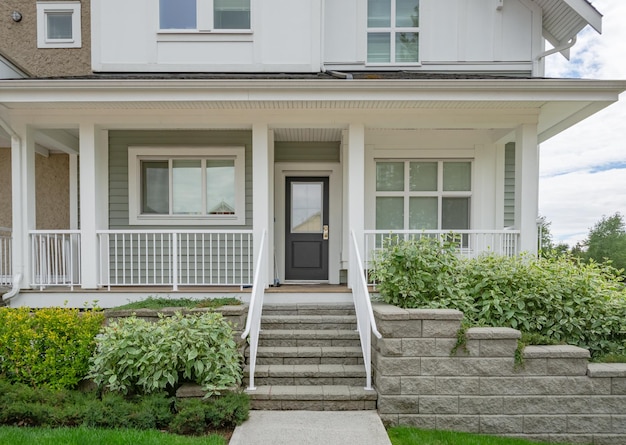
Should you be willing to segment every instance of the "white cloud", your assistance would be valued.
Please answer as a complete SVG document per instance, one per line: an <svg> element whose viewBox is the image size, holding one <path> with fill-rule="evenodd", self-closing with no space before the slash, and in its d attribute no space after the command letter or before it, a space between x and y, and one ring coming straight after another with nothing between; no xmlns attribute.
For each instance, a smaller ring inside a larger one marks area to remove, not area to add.
<svg viewBox="0 0 626 445"><path fill-rule="evenodd" d="M611 215L618 211L626 215L626 94L622 94L620 101L583 122L546 142L541 146L540 213L552 222L551 231L557 240L573 244L584 239L589 229L604 215ZM572 48L571 58L569 62L559 55L550 56L546 62L546 77L576 77L600 79L626 79L626 1L598 0L592 3L603 15L603 34L599 35L589 27L579 35L577 44Z"/></svg>

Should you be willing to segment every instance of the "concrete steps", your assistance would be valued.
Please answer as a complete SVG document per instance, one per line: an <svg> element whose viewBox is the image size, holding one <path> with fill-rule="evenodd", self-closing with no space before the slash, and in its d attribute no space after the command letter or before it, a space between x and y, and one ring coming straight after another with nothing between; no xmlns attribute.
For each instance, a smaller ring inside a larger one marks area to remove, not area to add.
<svg viewBox="0 0 626 445"><path fill-rule="evenodd" d="M249 390L253 409L276 410L365 410L376 409L377 392L365 389L365 371L353 307L345 304L295 304L291 305L267 305L263 310L255 374L255 390ZM249 384L249 367L246 365L244 383ZM249 351L246 351L246 360L249 360Z"/></svg>

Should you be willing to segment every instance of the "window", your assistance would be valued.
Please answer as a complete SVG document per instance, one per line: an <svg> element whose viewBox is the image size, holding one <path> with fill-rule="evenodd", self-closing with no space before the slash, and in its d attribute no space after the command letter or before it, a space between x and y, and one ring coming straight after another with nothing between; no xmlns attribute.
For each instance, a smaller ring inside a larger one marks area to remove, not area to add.
<svg viewBox="0 0 626 445"><path fill-rule="evenodd" d="M401 230L441 230L454 229L461 230L470 228L471 170L471 162L467 161L377 161L376 166L376 195L375 199L376 229Z"/></svg>
<svg viewBox="0 0 626 445"><path fill-rule="evenodd" d="M219 30L249 30L251 26L250 11L250 0L160 0L160 30L198 30L202 31Z"/></svg>
<svg viewBox="0 0 626 445"><path fill-rule="evenodd" d="M82 44L81 39L81 6L80 2L73 2L37 2L37 38L38 48L80 48Z"/></svg>
<svg viewBox="0 0 626 445"><path fill-rule="evenodd" d="M136 148L129 148L129 219L131 224L180 224L184 225L203 224L245 224L244 149L240 147L232 148Z"/></svg>
<svg viewBox="0 0 626 445"><path fill-rule="evenodd" d="M415 64L419 62L419 0L368 0L367 27L367 62L371 64Z"/></svg>

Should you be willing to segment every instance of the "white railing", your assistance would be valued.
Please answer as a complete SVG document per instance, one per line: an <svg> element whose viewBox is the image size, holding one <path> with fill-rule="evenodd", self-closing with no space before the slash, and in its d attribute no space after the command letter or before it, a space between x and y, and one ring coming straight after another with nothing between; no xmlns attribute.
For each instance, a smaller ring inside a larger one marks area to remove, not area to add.
<svg viewBox="0 0 626 445"><path fill-rule="evenodd" d="M255 390L254 380L259 337L260 333L261 318L264 301L265 287L264 277L267 277L267 263L264 259L264 253L267 249L266 240L266 230L262 235L256 266L254 280L245 328L241 336L242 339L246 339L249 335L249 381L248 390Z"/></svg>
<svg viewBox="0 0 626 445"><path fill-rule="evenodd" d="M252 284L253 276L253 238L251 230L107 230L98 232L100 259L101 263L99 284L106 287L117 286L171 286L175 291L180 286L203 286L226 285L248 286Z"/></svg>
<svg viewBox="0 0 626 445"><path fill-rule="evenodd" d="M36 230L30 231L31 247L32 277L31 284L42 289L49 286L68 286L73 290L74 286L80 285L81 281L80 259L81 251L81 245L80 230Z"/></svg>
<svg viewBox="0 0 626 445"><path fill-rule="evenodd" d="M369 271L374 269L374 260L377 254L385 244L385 240L392 240L396 238L405 239L418 239L422 237L431 237L456 244L456 250L459 256L467 258L472 258L484 253L491 253L504 256L512 257L519 254L519 242L520 230L514 230L506 229L504 230L394 230L365 230L365 269Z"/></svg>
<svg viewBox="0 0 626 445"><path fill-rule="evenodd" d="M0 287L11 287L12 283L12 233L11 229L0 227Z"/></svg>
<svg viewBox="0 0 626 445"><path fill-rule="evenodd" d="M369 293L365 276L365 272L359 251L355 233L351 230L350 251L350 259L348 275L350 280L350 286L352 290L357 320L357 326L360 338L363 356L366 372L366 390L372 390L371 361L371 334L373 333L378 338L382 337L377 329L374 317Z"/></svg>

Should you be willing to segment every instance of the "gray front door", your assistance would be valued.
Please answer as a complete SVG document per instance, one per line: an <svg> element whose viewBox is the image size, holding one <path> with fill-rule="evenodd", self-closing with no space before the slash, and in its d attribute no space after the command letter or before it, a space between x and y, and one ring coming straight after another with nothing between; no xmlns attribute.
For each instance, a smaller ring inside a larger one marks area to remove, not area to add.
<svg viewBox="0 0 626 445"><path fill-rule="evenodd" d="M329 177L286 177L286 187L285 262L285 280L309 280L318 281L328 280L328 266L329 252L328 248L329 218Z"/></svg>

